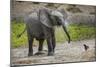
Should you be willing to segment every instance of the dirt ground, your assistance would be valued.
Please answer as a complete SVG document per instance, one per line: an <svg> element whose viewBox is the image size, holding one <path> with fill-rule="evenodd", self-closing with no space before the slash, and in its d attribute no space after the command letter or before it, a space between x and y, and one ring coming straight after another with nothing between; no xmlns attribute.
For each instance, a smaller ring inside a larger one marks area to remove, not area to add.
<svg viewBox="0 0 100 67"><path fill-rule="evenodd" d="M85 40L72 42L69 44L66 42L62 44L60 43L56 45L55 54L54 56L47 56L47 51L48 53L47 49L47 45L44 45L44 53L46 54L40 55L32 55L34 56L29 57L27 56L28 54L28 48L25 47L21 48L11 49L11 64L14 65L26 65L33 64L31 65L40 64L46 64L57 63L61 63L76 62L89 61L93 61L97 60L94 58L96 58L95 53L95 47L96 49L95 43L95 39L90 39L92 40ZM34 46L33 49L34 49L34 53L32 54L35 54L37 51L37 47L39 46ZM84 48L83 44L87 44L86 45L90 47L86 50Z"/></svg>

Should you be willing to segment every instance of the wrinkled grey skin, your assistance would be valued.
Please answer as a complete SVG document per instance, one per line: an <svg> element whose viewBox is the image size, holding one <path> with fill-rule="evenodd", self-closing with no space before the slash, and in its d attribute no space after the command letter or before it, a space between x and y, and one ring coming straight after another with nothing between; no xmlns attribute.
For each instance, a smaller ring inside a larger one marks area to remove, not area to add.
<svg viewBox="0 0 100 67"><path fill-rule="evenodd" d="M56 44L55 36L54 32L55 32L54 26L62 26L62 28L63 28L65 32L68 37L69 41L68 39L68 43L70 43L70 37L66 29L65 24L66 20L64 14L59 11L55 10L53 10L45 8L42 8L40 9L35 12L31 13L27 16L24 18L25 24L26 22L26 27L28 38L29 47L29 51L28 56L32 56L33 55L33 51L32 46L34 38L37 38L35 39L39 41L39 43L38 52L36 53L37 55L42 54L43 48L43 43L45 39L47 41L48 49L48 56L50 56L54 55L55 48Z"/></svg>

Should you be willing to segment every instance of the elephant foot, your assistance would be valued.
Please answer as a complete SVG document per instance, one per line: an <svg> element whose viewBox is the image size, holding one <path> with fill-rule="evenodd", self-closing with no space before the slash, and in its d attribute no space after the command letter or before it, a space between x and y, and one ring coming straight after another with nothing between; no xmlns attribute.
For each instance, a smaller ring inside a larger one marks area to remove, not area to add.
<svg viewBox="0 0 100 67"><path fill-rule="evenodd" d="M34 54L36 55L41 55L46 54L42 51L38 51L38 52Z"/></svg>
<svg viewBox="0 0 100 67"><path fill-rule="evenodd" d="M54 52L48 52L48 56L54 56Z"/></svg>
<svg viewBox="0 0 100 67"><path fill-rule="evenodd" d="M33 53L29 53L28 56L33 56Z"/></svg>

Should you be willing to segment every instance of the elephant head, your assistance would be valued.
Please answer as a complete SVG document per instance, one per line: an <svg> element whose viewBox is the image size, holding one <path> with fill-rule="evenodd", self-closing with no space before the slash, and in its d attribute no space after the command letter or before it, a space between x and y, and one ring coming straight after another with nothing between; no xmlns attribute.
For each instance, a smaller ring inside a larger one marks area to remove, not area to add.
<svg viewBox="0 0 100 67"><path fill-rule="evenodd" d="M66 24L67 14L66 13L63 9L62 11L57 10L43 9L41 9L39 15L40 13L40 17L39 18L41 23L50 28L53 28L53 26L62 26L62 27L68 38L68 43L70 43L70 37L68 31L67 33Z"/></svg>

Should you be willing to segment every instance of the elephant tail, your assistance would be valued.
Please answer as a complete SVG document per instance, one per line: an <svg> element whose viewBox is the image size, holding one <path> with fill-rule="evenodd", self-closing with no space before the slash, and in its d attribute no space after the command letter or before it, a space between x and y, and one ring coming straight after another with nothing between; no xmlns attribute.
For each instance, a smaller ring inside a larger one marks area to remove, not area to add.
<svg viewBox="0 0 100 67"><path fill-rule="evenodd" d="M26 26L25 28L21 33L17 35L17 38L20 38L26 30Z"/></svg>

